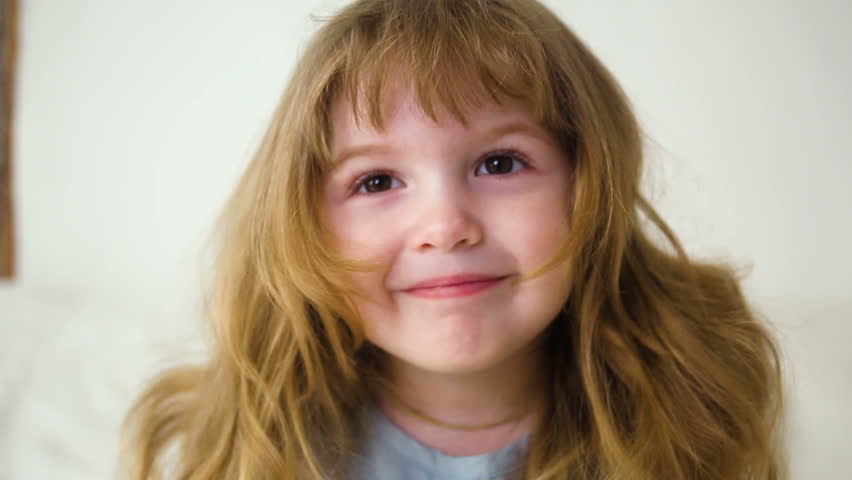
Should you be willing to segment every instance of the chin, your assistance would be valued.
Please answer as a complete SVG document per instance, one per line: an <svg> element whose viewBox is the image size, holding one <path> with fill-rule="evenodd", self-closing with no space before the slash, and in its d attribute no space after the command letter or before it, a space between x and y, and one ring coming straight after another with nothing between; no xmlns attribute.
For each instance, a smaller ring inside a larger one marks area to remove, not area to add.
<svg viewBox="0 0 852 480"><path fill-rule="evenodd" d="M408 362L422 369L434 373L449 375L466 375L473 374L487 370L494 367L509 355L500 355L500 352L492 352L482 351L480 352L467 352L459 353L443 352L439 355L433 355L427 359L413 360Z"/></svg>

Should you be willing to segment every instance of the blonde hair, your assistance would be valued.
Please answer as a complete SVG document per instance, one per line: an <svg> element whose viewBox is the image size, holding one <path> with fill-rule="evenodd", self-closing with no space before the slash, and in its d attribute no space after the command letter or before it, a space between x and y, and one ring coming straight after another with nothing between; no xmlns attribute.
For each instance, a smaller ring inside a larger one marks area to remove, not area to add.
<svg viewBox="0 0 852 480"><path fill-rule="evenodd" d="M569 300L548 331L551 384L546 420L535 429L520 475L525 479L785 479L782 437L782 380L779 348L768 327L750 310L731 267L689 259L673 233L639 191L642 162L641 133L627 98L606 68L556 16L534 0L357 0L330 18L315 35L298 65L262 142L221 217L209 310L214 342L210 363L166 371L153 381L130 411L125 426L126 465L134 479L160 478L170 446L177 446L176 479L276 479L345 478L347 461L357 445L369 394L364 380L376 369L378 354L365 340L340 272L357 268L331 252L321 206L322 181L329 168L330 104L342 94L352 100L353 112L380 128L389 65L406 74L424 111L433 117L438 104L464 121L466 111L484 101L520 98L562 145L574 168L571 235L547 267L570 260L574 278ZM650 240L647 226L662 233L667 242L660 246Z"/></svg>

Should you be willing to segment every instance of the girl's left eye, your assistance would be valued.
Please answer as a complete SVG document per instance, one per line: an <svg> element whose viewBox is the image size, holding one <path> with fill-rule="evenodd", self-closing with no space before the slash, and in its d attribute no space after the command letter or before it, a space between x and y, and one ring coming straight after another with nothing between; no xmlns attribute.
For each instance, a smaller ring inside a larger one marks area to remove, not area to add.
<svg viewBox="0 0 852 480"><path fill-rule="evenodd" d="M482 162L477 168L475 175L503 175L513 173L522 168L526 168L527 164L521 159L519 155L511 151L496 151L488 154Z"/></svg>

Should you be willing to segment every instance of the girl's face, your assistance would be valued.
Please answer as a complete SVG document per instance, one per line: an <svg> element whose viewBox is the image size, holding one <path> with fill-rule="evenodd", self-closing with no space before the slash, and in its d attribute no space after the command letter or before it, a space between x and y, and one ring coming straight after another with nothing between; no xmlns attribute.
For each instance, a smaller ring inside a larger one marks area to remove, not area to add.
<svg viewBox="0 0 852 480"><path fill-rule="evenodd" d="M391 359L436 373L471 373L484 370L526 350L553 320L567 299L569 286L567 266L561 266L531 280L516 284L510 281L534 270L550 257L567 237L571 189L569 161L554 140L519 103L489 104L469 112L467 128L442 110L435 123L418 108L412 89L400 87L386 95L384 132L374 131L365 120L357 127L348 102L342 99L333 104L331 152L337 164L326 180L325 206L338 251L348 258L377 262L384 267L378 272L348 274L348 279L368 297L353 299L362 319L367 339L391 355Z"/></svg>

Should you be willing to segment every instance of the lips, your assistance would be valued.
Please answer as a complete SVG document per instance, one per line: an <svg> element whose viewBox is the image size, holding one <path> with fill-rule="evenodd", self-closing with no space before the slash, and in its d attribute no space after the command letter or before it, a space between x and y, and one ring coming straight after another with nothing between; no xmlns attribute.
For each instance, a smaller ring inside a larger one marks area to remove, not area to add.
<svg viewBox="0 0 852 480"><path fill-rule="evenodd" d="M403 291L403 292L419 298L428 299L444 299L464 297L468 297L493 288L501 284L508 276L499 276L484 274L464 274L451 276L433 278L419 283Z"/></svg>

